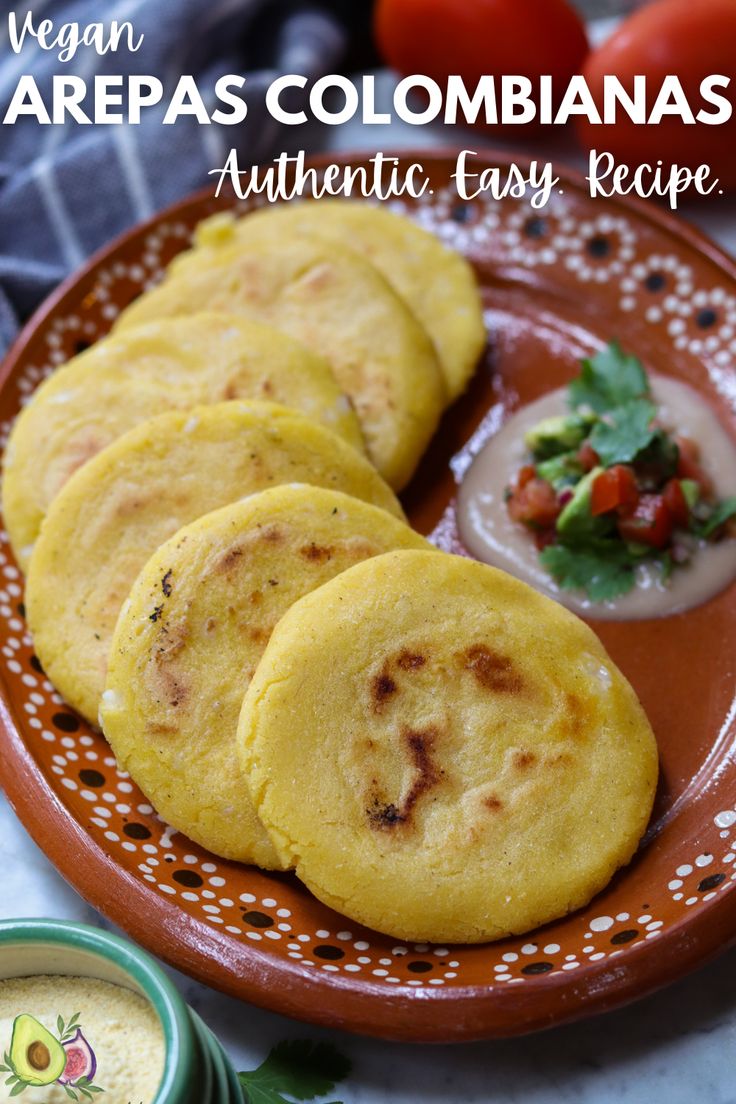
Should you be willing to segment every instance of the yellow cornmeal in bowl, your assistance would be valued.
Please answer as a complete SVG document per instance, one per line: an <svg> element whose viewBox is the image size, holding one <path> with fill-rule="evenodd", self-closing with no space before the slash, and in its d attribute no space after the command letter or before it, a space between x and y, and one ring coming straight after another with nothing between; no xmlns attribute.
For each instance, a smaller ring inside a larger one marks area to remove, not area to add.
<svg viewBox="0 0 736 1104"><path fill-rule="evenodd" d="M161 1023L151 1004L137 993L107 981L77 976L38 976L0 980L0 1053L10 1052L14 1020L24 1014L34 1017L52 1035L58 1038L57 1019L60 1015L67 1024L79 1012L78 1023L96 1058L97 1066L92 1083L105 1091L94 1095L107 1104L152 1104L164 1071L165 1045ZM30 1086L21 1093L24 1104L67 1104L70 1098L61 1084L55 1082L44 1086ZM0 1085L0 1102L10 1101L12 1086L4 1083L9 1074L5 1074Z"/></svg>

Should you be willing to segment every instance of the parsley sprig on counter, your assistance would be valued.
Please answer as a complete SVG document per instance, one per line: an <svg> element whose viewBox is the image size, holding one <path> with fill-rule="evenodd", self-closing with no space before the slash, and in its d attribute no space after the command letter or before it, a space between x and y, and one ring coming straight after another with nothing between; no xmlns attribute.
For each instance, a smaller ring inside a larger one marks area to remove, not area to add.
<svg viewBox="0 0 736 1104"><path fill-rule="evenodd" d="M665 582L675 568L688 563L702 541L719 539L736 513L736 496L719 501L714 498L712 483L701 463L699 444L659 424L648 378L641 362L613 342L595 356L582 362L581 373L568 387L569 414L544 420L532 428L524 438L532 458L519 471L515 485L507 490L509 515L534 532L542 563L562 588L584 590L593 602L611 601L635 587L637 566L646 562L657 565Z"/></svg>
<svg viewBox="0 0 736 1104"><path fill-rule="evenodd" d="M245 1101L249 1104L290 1104L290 1100L311 1101L332 1092L336 1083L344 1079L350 1071L351 1062L329 1043L314 1043L302 1040L286 1040L274 1046L265 1060L256 1070L238 1073ZM338 1100L330 1104L341 1104Z"/></svg>

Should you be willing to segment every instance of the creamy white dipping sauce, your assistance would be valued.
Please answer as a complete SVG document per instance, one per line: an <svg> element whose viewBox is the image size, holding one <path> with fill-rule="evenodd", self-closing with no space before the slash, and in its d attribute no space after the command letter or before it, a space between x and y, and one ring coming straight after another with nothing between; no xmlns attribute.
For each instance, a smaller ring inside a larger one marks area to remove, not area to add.
<svg viewBox="0 0 736 1104"><path fill-rule="evenodd" d="M595 604L581 591L562 591L541 565L533 537L524 526L510 519L504 497L506 487L515 481L519 468L530 460L524 441L525 433L544 418L569 413L566 387L549 394L521 409L494 435L472 463L461 484L457 502L457 527L462 544L475 558L505 570L558 600L561 604L589 618L629 620L664 617L699 605L723 590L736 576L736 539L725 539L712 545L702 541L689 564L676 567L666 585L657 566L642 564L637 570L635 589L613 601ZM701 465L713 481L717 498L725 498L736 493L736 446L702 398L690 386L662 377L652 377L651 386L662 426L692 439L702 447Z"/></svg>

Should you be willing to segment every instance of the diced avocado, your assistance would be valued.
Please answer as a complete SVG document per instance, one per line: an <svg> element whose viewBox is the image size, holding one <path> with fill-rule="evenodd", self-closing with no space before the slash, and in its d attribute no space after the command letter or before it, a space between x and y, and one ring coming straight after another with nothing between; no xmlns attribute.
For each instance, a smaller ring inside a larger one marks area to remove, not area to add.
<svg viewBox="0 0 736 1104"><path fill-rule="evenodd" d="M600 466L593 469L583 477L574 489L573 496L563 509L556 522L557 531L564 542L586 540L604 535L611 529L611 519L605 516L593 517L591 513L591 500L593 483L604 469Z"/></svg>
<svg viewBox="0 0 736 1104"><path fill-rule="evenodd" d="M565 487L576 484L583 474L583 469L577 459L577 451L570 451L543 461L536 465L537 475L551 483L554 488L558 492Z"/></svg>
<svg viewBox="0 0 736 1104"><path fill-rule="evenodd" d="M679 482L689 509L692 510L700 498L700 487L696 480L683 479Z"/></svg>
<svg viewBox="0 0 736 1104"><path fill-rule="evenodd" d="M577 448L582 444L596 420L595 415L571 414L542 419L525 434L525 443L536 459L546 459Z"/></svg>
<svg viewBox="0 0 736 1104"><path fill-rule="evenodd" d="M636 557L641 557L649 555L652 553L652 546L636 542L628 541L630 542L626 542L626 548L630 555Z"/></svg>
<svg viewBox="0 0 736 1104"><path fill-rule="evenodd" d="M21 1014L14 1021L9 1054L10 1062L17 1077L31 1085L42 1086L51 1084L63 1074L66 1065L67 1055L61 1043L38 1021L31 1015Z"/></svg>

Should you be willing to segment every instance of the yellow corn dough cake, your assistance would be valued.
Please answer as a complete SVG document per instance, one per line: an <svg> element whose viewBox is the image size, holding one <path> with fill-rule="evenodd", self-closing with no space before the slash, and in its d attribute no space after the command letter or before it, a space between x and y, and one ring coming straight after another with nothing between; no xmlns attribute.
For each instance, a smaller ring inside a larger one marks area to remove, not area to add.
<svg viewBox="0 0 736 1104"><path fill-rule="evenodd" d="M635 694L590 629L574 615L511 576L474 561L437 552L398 551L359 564L294 604L277 625L246 695L239 725L239 748L255 807L284 866L291 865L317 898L356 921L398 938L425 941L480 942L527 931L585 904L632 855L649 819L657 778L657 751L651 728Z"/></svg>
<svg viewBox="0 0 736 1104"><path fill-rule="evenodd" d="M331 431L297 413L274 404L230 402L160 415L123 435L75 473L54 500L45 519L30 562L26 593L27 614L37 654L48 676L68 702L94 724L97 720L99 699L104 688L109 647L116 619L137 575L155 550L181 527L216 508L273 485L305 481L354 494L403 517L398 501L367 459Z"/></svg>
<svg viewBox="0 0 736 1104"><path fill-rule="evenodd" d="M353 251L319 239L302 238L246 248L237 245L207 254L135 301L120 317L117 330L157 318L186 315L205 308L240 314L282 329L329 361L338 383L354 404L371 458L383 476L397 490L408 482L436 427L446 399L444 382L431 339L406 305L374 267Z"/></svg>
<svg viewBox="0 0 736 1104"><path fill-rule="evenodd" d="M236 753L236 732L242 699L275 624L296 600L361 560L393 549L429 547L426 541L386 511L344 494L311 486L279 486L208 514L180 530L153 555L137 579L117 623L100 711L100 722L120 764L133 778L167 822L215 854L269 868L282 866L253 808Z"/></svg>
<svg viewBox="0 0 736 1104"><path fill-rule="evenodd" d="M13 552L24 571L49 504L73 472L103 448L135 425L169 409L186 409L199 404L240 399L267 400L295 408L341 434L354 448L364 449L359 423L350 403L339 388L327 362L286 335L270 327L231 315L203 312L187 318L167 319L116 334L69 361L38 388L15 422L4 458L3 513Z"/></svg>
<svg viewBox="0 0 736 1104"><path fill-rule="evenodd" d="M171 270L176 271L184 264L198 264L204 251L226 247L236 242L245 246L263 239L283 240L294 233L316 235L350 247L373 263L407 303L436 344L450 400L462 393L472 375L485 344L486 336L480 295L472 268L460 254L448 248L433 234L425 230L410 218L367 203L323 199L317 202L297 202L272 205L237 219L232 216L216 215L200 224L196 237L196 249L174 260Z"/></svg>

